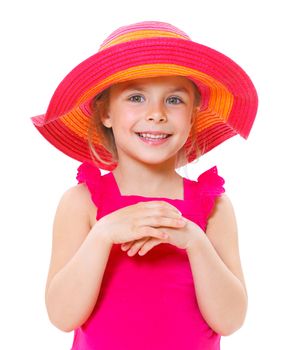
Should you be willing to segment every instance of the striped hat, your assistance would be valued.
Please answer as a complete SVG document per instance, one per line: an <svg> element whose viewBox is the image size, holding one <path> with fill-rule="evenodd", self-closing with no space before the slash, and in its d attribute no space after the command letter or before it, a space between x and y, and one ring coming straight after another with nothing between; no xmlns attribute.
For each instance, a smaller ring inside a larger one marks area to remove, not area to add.
<svg viewBox="0 0 293 350"><path fill-rule="evenodd" d="M227 139L237 134L247 139L256 115L258 102L257 94L254 86L250 79L240 66L226 56L208 47L192 41L184 32L168 23L153 21L145 21L122 27L114 31L101 45L99 51L76 66L61 82L54 93L45 114L31 118L35 126L43 136L58 149L67 155L81 162L87 161L93 162L88 143L88 131L92 114L91 107L91 102L96 95L113 84L134 79L161 76L183 76L193 81L199 89L201 94L200 110L197 115L196 128L194 135L190 134L184 146L189 146L195 134L198 148L204 154ZM94 143L95 149L102 159L112 163L108 166L100 162L99 167L106 170L113 170L117 164L111 161L113 156L106 150L101 141L101 137L94 135ZM195 149L189 153L188 162L194 161L197 153Z"/></svg>

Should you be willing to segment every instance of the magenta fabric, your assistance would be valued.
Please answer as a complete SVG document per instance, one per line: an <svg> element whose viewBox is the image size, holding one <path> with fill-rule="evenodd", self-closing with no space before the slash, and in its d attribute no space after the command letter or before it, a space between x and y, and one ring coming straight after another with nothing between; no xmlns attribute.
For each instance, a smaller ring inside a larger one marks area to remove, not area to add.
<svg viewBox="0 0 293 350"><path fill-rule="evenodd" d="M105 271L98 299L92 314L85 323L74 331L74 338L71 350L207 350L220 350L220 335L213 331L205 321L198 307L190 263L186 251L167 243L156 246L144 256L137 255L129 257L126 252L121 250L121 244L113 244ZM196 223L205 231L208 219L214 204L215 199L225 191L223 187L224 179L218 175L216 167L211 168L198 177L197 182L183 177L184 193L184 200L164 198L146 197L131 195L121 195L112 171L102 176L99 168L90 163L85 162L79 166L76 178L79 183L85 183L90 191L92 200L98 208L96 220L120 208L143 201L158 200L163 200L173 205L181 211L183 216Z"/></svg>

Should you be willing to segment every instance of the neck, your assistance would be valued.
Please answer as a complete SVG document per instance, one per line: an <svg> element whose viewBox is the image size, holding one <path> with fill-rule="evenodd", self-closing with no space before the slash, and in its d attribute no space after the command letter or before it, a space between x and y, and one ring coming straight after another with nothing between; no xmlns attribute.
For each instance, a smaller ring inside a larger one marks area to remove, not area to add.
<svg viewBox="0 0 293 350"><path fill-rule="evenodd" d="M117 167L112 171L114 175L121 194L125 195L134 194L153 197L167 197L166 193L171 193L170 188L177 189L177 195L178 193L178 186L180 186L182 179L176 172L173 164L170 161L170 165L164 164L155 165L137 163L127 164L118 163Z"/></svg>

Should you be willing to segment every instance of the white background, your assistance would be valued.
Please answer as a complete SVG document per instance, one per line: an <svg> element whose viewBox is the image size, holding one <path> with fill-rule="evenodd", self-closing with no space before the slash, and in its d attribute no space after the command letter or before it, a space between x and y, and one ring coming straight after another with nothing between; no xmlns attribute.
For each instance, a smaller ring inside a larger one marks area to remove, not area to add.
<svg viewBox="0 0 293 350"><path fill-rule="evenodd" d="M291 342L292 318L292 199L291 141L292 135L292 21L288 1L227 0L203 1L113 1L32 1L11 1L1 6L1 66L1 203L1 236L0 249L1 286L0 311L1 325L0 349L24 349L61 350L70 349L74 333L64 333L53 326L48 319L44 301L45 285L50 258L52 225L56 207L62 194L70 187L76 184L75 175L79 163L64 155L48 143L33 126L30 117L44 113L52 94L60 81L75 65L96 52L100 44L112 31L120 26L144 20L158 20L171 23L189 34L193 40L212 47L228 55L243 67L252 78L258 90L260 103L257 117L248 141L236 136L201 159L199 163L188 168L188 176L193 179L213 165L217 165L219 172L226 180L225 188L233 203L238 221L240 252L249 295L249 307L244 326L230 337L222 337L222 350L267 349L293 349Z"/></svg>

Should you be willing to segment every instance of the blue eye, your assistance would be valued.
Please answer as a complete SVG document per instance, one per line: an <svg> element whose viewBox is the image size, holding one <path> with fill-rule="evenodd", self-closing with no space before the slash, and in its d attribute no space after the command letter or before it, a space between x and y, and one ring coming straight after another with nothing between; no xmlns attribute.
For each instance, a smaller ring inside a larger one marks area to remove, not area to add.
<svg viewBox="0 0 293 350"><path fill-rule="evenodd" d="M173 96L167 99L172 102L170 103L172 104L179 104L183 102L181 99L175 96Z"/></svg>
<svg viewBox="0 0 293 350"><path fill-rule="evenodd" d="M142 102L142 100L143 96L139 95L134 95L130 97L129 100L133 102Z"/></svg>

